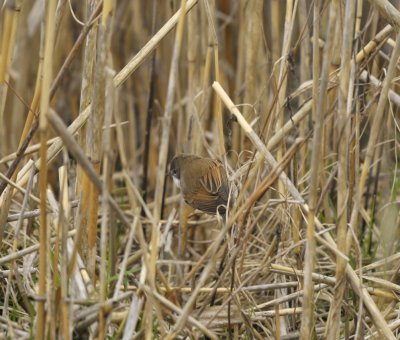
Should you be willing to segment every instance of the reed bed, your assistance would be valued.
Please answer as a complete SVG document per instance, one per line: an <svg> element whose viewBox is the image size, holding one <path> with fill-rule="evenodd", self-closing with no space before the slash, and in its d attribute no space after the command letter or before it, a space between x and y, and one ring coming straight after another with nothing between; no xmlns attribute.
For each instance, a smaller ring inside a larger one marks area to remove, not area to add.
<svg viewBox="0 0 400 340"><path fill-rule="evenodd" d="M106 1L38 1L2 0L0 16L0 339L103 339L400 339L400 261L399 102L400 9L398 1L306 0L268 1L256 0ZM197 211L190 216L187 252L180 254L180 194L168 174L168 163L177 153L192 153L218 159L225 165L231 186L230 202L226 219Z"/></svg>

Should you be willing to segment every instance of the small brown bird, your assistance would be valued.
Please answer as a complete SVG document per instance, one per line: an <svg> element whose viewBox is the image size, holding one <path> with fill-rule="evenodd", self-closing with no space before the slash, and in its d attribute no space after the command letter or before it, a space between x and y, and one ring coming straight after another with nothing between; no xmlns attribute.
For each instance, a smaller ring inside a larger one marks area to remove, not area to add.
<svg viewBox="0 0 400 340"><path fill-rule="evenodd" d="M208 158L203 158L195 155L187 154L182 154L174 157L170 166L170 172L176 185L181 189L184 201L193 208L203 211L209 214L216 214L218 209L218 213L225 214L229 193L229 185L225 168L219 161Z"/></svg>
<svg viewBox="0 0 400 340"><path fill-rule="evenodd" d="M181 154L174 157L170 164L170 173L175 183L181 190L183 200L186 206L181 207L181 219L182 237L181 252L184 252L186 243L187 217L194 209L198 209L209 214L217 214L225 215L229 194L229 184L225 167L219 161L190 154Z"/></svg>

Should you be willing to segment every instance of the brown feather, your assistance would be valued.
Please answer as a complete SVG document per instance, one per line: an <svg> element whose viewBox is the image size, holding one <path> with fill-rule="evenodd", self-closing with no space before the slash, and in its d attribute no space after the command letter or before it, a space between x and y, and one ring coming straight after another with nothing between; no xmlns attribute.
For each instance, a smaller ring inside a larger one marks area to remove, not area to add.
<svg viewBox="0 0 400 340"><path fill-rule="evenodd" d="M225 168L219 161L207 158L203 158L193 155L180 155L175 157L171 164L179 168L181 187L183 197L186 203L195 208L210 214L216 214L217 210L222 214L225 212L229 194L229 184Z"/></svg>

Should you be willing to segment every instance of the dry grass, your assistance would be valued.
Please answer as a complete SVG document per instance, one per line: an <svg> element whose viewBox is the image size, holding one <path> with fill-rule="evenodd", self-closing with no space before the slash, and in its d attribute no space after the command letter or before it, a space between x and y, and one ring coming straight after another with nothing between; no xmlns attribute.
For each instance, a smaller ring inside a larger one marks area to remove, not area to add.
<svg viewBox="0 0 400 340"><path fill-rule="evenodd" d="M288 339L400 339L400 267L399 96L400 12L386 0L362 1L319 0L267 1L258 0L90 1L13 1L1 1L0 19L0 338L74 339L98 338L173 339L177 338ZM179 254L179 193L166 173L171 158L182 151L220 159L225 163L232 186L232 204L226 221L197 212L190 217L188 251L184 256Z"/></svg>

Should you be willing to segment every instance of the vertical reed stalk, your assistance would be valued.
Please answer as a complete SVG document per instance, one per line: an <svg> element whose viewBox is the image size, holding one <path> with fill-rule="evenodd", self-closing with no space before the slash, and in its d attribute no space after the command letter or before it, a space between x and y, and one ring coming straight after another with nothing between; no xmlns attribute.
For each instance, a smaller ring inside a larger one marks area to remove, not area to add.
<svg viewBox="0 0 400 340"><path fill-rule="evenodd" d="M321 75L321 80L316 111L316 119L314 129L314 135L312 147L310 183L309 208L307 219L307 242L305 258L304 295L303 308L304 308L302 316L300 334L302 339L306 340L311 338L315 332L314 325L314 284L312 280L312 273L314 269L316 258L315 223L317 197L317 193L319 182L319 169L321 162L321 152L322 148L321 141L322 136L325 111L325 104L329 75L329 71L332 54L332 49L333 35L335 31L338 6L338 1L333 0L330 4L329 9L329 20L327 28L327 38L324 48Z"/></svg>
<svg viewBox="0 0 400 340"><path fill-rule="evenodd" d="M68 189L67 167L60 167L59 173L60 181L60 200L62 209L59 215L58 224L61 245L60 268L60 297L61 305L59 308L61 315L59 320L60 326L60 332L64 338L67 340L71 338L71 332L70 305L68 301L68 286L69 278L67 274L68 261L67 252L67 240L68 226L67 222L69 219L70 213L70 209Z"/></svg>
<svg viewBox="0 0 400 340"><path fill-rule="evenodd" d="M152 224L149 269L148 267L148 280L151 286L154 290L155 284L156 266L156 262L158 255L159 231L159 222L161 215L162 203L162 199L165 182L165 173L167 161L169 139L173 105L176 88L176 79L178 68L179 56L182 43L184 28L184 22L186 14L186 0L181 0L180 15L176 31L175 40L170 69L165 109L162 124L161 147L160 145L157 174L157 178L154 199L155 203ZM145 334L148 340L151 336L152 320L153 320L151 308L148 308L145 320L147 325Z"/></svg>
<svg viewBox="0 0 400 340"><path fill-rule="evenodd" d="M0 152L9 152L6 145L10 144L9 137L6 130L7 124L5 115L5 107L8 91L8 86L7 84L10 78L10 70L13 52L14 52L16 39L16 30L20 14L20 1L12 2L6 2L4 5L4 19L2 27L2 32L0 48L0 121L1 125L0 132L0 138L4 143L0 149ZM2 233L1 228L0 233ZM1 235L0 240L1 242Z"/></svg>
<svg viewBox="0 0 400 340"><path fill-rule="evenodd" d="M399 246L395 236L399 233L398 198L398 136L400 96L397 84L398 74L400 12L387 0L353 1L263 1L259 0L103 1L35 1L7 0L0 12L0 245L0 298L0 338L88 338L159 339L218 337L270 339L275 338L396 338L398 301L394 292ZM182 151L223 160L232 187L226 224L222 225L215 216L196 210L190 215L179 217L177 210L184 197L165 172L172 155ZM190 239L184 256L179 253L179 227L187 223ZM28 295L38 290L33 303ZM186 32L185 14L189 13ZM59 70L53 81L53 70Z"/></svg>
<svg viewBox="0 0 400 340"><path fill-rule="evenodd" d="M19 2L16 2L13 9L11 4L6 4L4 11L4 15L2 33L0 51L0 140L5 142L0 149L0 152L8 152L6 147L9 136L7 136L4 112L8 90L7 82L9 81L9 69L11 65L11 60L15 42L16 30L19 14ZM0 244L3 239L4 227L11 202L11 198L13 193L13 189L11 186L7 191L3 200L2 208L0 210ZM20 145L25 137L24 133L20 140ZM33 120L33 114L29 113L29 117ZM16 175L11 178L14 182L16 179ZM0 190L0 196L2 193Z"/></svg>
<svg viewBox="0 0 400 340"><path fill-rule="evenodd" d="M199 20L200 7L197 7L188 14L187 33L188 44L187 53L187 64L188 70L187 74L188 90L188 101L186 105L186 113L184 121L185 121L187 130L185 138L188 142L187 150L182 150L185 152L192 153L198 153L199 149L197 145L201 142L198 138L199 134L194 133L195 120L194 116L198 114L202 109L198 104L196 97L201 88L200 78L201 66L201 60L202 54L198 52L202 51L200 38L201 34L200 19ZM206 97L205 92L202 96Z"/></svg>
<svg viewBox="0 0 400 340"><path fill-rule="evenodd" d="M90 196L91 188L89 180L82 169L79 166L77 170L76 187L76 191L77 197L81 197L79 207L76 213L76 220L80 220L80 225L79 227L81 230L79 238L77 238L77 246L80 254L88 266L88 271L94 281L94 272L93 259L89 264L88 257L89 246L88 241L88 231L87 227L88 219L88 213L91 207L90 200ZM91 29L85 40L85 45L83 59L82 82L81 87L79 112L81 112L90 104L93 91L93 75L95 62L97 29ZM84 125L79 134L79 142L83 149L88 153L89 143L86 143L87 133L87 125ZM95 9L97 0L93 0L85 4L86 21L88 19ZM93 239L91 243L93 244Z"/></svg>
<svg viewBox="0 0 400 340"><path fill-rule="evenodd" d="M347 220L348 201L352 199L349 195L348 169L349 165L349 154L350 118L350 113L348 109L352 105L347 101L351 101L352 95L352 89L348 87L355 83L350 81L352 54L353 41L355 21L355 1L346 1L346 5L344 10L345 16L344 26L341 51L341 59L340 84L338 94L338 130L339 134L338 143L338 154L337 215L337 248L342 252L346 254L346 239L348 218ZM346 261L341 256L337 256L336 261L336 290L330 308L326 331L326 337L329 339L339 337L339 326L342 303L346 286L345 275Z"/></svg>
<svg viewBox="0 0 400 340"><path fill-rule="evenodd" d="M48 249L48 243L47 232L48 234L46 205L47 197L47 159L46 155L47 149L48 123L47 118L50 102L50 89L52 78L53 59L55 30L55 18L56 0L50 0L47 5L44 36L45 35L44 43L43 70L41 89L40 106L41 113L39 122L40 144L40 149L39 153L41 158L40 167L40 181L39 185L40 199L40 240L39 263L39 286L38 295L44 300L38 301L37 328L36 339L43 339L45 336L45 327L46 321L45 304L46 300L42 298L46 297L47 260L49 256Z"/></svg>
<svg viewBox="0 0 400 340"><path fill-rule="evenodd" d="M300 0L298 8L299 16L299 29L301 33L298 43L300 50L300 83L302 84L311 79L311 70L309 66L311 63L311 36L307 21L310 21L310 14L305 0ZM302 222L301 214L301 210L296 207L293 211L293 240L297 245L300 240L300 226ZM300 161L297 172L295 172L297 180L302 179L305 173L308 156L308 149L306 145L301 151ZM304 118L300 124L300 137L305 137L307 132L307 122ZM305 94L299 96L300 102L304 102L307 99ZM299 256L301 251L301 247L297 247L296 252Z"/></svg>
<svg viewBox="0 0 400 340"><path fill-rule="evenodd" d="M396 43L393 49L387 73L383 83L377 107L371 123L371 131L366 151L364 163L363 163L359 180L356 190L356 201L352 210L350 221L350 227L352 230L347 231L346 247L348 252L350 250L352 241L352 232L358 232L357 223L360 206L359 205L363 195L367 177L372 161L375 147L378 141L379 134L384 120L386 111L385 108L390 86L396 70L397 63L400 53L400 36L397 32Z"/></svg>
<svg viewBox="0 0 400 340"><path fill-rule="evenodd" d="M208 18L209 30L208 29L209 45L212 46L214 54L214 66L215 80L220 82L221 77L220 73L219 54L219 46L216 27L216 7L215 0L210 1L210 6L208 6L208 1L204 2L206 6L206 10ZM213 116L216 123L217 144L218 156L221 157L225 155L225 141L223 127L223 122L222 113L221 102L219 97L214 97L213 108Z"/></svg>
<svg viewBox="0 0 400 340"><path fill-rule="evenodd" d="M110 59L110 49L111 29L113 8L115 4L113 0L108 0L103 3L103 9L100 23L98 29L96 56L96 67L93 91L93 109L91 117L97 122L92 125L93 132L88 131L93 137L93 142L102 146L99 148L95 147L91 149L92 162L95 169L100 173L100 161L103 157L103 166L101 195L102 199L101 209L103 213L102 215L100 235L100 294L99 301L103 305L107 297L108 270L110 266L107 260L109 258L108 243L109 231L111 224L109 203L107 198L110 185L109 180L111 177L111 157L110 134L110 128L114 98L114 94L111 77L106 74L108 66L112 66ZM94 275L96 252L96 246L98 202L98 193L93 184L92 185L91 209L89 215L89 251L88 262L93 270ZM99 314L99 339L106 339L106 313L104 309L100 307ZM104 123L106 129L103 136L103 127Z"/></svg>

